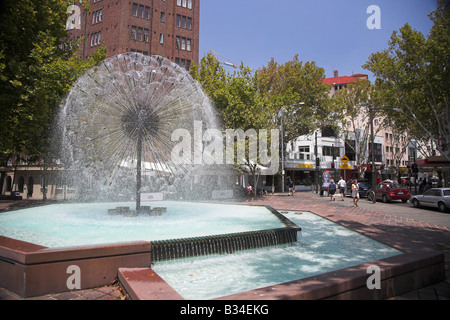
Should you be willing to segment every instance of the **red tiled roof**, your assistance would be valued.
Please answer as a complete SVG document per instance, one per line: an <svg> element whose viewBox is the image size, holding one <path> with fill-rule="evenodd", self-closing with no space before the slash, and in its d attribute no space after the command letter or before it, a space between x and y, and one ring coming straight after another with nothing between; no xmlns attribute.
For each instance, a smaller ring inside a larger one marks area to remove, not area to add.
<svg viewBox="0 0 450 320"><path fill-rule="evenodd" d="M357 81L359 79L351 76L341 76L339 77L335 77L322 79L322 82L329 85L333 85L346 84Z"/></svg>

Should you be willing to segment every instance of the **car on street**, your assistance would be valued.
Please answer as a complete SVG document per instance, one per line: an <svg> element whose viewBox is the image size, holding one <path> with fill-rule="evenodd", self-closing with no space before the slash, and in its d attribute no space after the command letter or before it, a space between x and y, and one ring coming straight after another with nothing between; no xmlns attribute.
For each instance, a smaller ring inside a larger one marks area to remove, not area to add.
<svg viewBox="0 0 450 320"><path fill-rule="evenodd" d="M423 207L431 207L438 208L442 212L447 212L450 207L450 188L431 188L426 191L420 195L415 195L410 198L410 202L412 203L414 207L418 208Z"/></svg>
<svg viewBox="0 0 450 320"><path fill-rule="evenodd" d="M359 187L359 193L360 197L367 197L368 191L371 187L371 186L368 180L362 179L357 179ZM345 194L347 196L351 196L352 192L352 186L353 180L349 180L348 182L347 180L347 186Z"/></svg>
<svg viewBox="0 0 450 320"><path fill-rule="evenodd" d="M375 186L375 200L381 200L385 203L389 202L393 200L400 200L404 203L406 203L410 197L410 192L408 188L397 183L398 182L392 181L394 182L387 182L381 183ZM372 189L369 190L368 200L373 201L372 197L373 193L371 193Z"/></svg>

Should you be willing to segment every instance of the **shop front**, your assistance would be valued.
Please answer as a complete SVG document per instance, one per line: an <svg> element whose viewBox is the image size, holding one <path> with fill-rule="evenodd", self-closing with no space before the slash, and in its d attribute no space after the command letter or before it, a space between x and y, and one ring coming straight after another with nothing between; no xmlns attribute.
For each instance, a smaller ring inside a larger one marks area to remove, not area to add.
<svg viewBox="0 0 450 320"><path fill-rule="evenodd" d="M450 187L450 162L443 156L428 157L430 158L417 160L415 162L418 168L417 178L417 182L422 181L425 179L434 187ZM410 161L408 165L412 167L415 161Z"/></svg>

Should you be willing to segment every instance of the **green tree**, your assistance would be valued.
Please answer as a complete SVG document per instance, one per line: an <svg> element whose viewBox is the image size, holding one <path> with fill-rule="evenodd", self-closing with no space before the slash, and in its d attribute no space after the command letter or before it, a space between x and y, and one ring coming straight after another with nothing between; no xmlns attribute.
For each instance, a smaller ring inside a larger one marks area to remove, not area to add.
<svg viewBox="0 0 450 320"><path fill-rule="evenodd" d="M273 59L265 66L256 71L256 83L259 94L263 96L267 104L280 111L283 111L283 129L285 141L290 141L301 135L307 134L319 127L324 127L334 122L337 113L333 112L333 105L329 103L328 97L329 87L321 81L325 77L325 73L324 69L316 66L315 62L306 62L300 61L298 55L294 55L293 59L284 64L280 64Z"/></svg>
<svg viewBox="0 0 450 320"><path fill-rule="evenodd" d="M203 90L217 109L222 114L228 103L226 96L226 88L228 80L228 75L212 53L209 53L202 58L199 64L192 63L190 74L193 78L199 82Z"/></svg>
<svg viewBox="0 0 450 320"><path fill-rule="evenodd" d="M449 104L450 82L450 56L448 48L450 47L450 3L445 0L439 0L437 9L428 16L434 23L429 35L426 37L406 24L398 31L393 32L390 40L388 49L372 54L364 67L372 72L376 78L376 91L379 97L378 106L393 108L401 108L402 112L392 118L393 124L397 126L407 125L409 136L419 141L427 141L450 161L450 111Z"/></svg>
<svg viewBox="0 0 450 320"><path fill-rule="evenodd" d="M63 96L69 91L70 87L81 74L104 58L106 54L105 48L100 49L94 56L86 61L81 60L76 53L77 43L69 41L68 34L65 29L65 24L68 16L66 12L69 3L64 0L46 0L42 1L22 0L7 0L2 2L0 13L0 46L2 50L0 57L0 96L1 114L3 121L0 131L0 161L4 161L12 156L25 157L30 161L37 161L47 152L53 117Z"/></svg>
<svg viewBox="0 0 450 320"><path fill-rule="evenodd" d="M341 137L346 141L346 148L352 149L356 157L356 165L358 169L358 174L360 178L364 177L365 170L363 164L368 163L368 146L370 142L370 134L369 109L361 105L367 103L373 94L373 87L368 80L358 80L348 84L347 88L338 91L333 98L333 103L342 111L341 113L345 118L342 122L342 128L340 132Z"/></svg>
<svg viewBox="0 0 450 320"><path fill-rule="evenodd" d="M265 99L257 90L255 78L250 69L241 64L239 68L231 74L226 72L212 53L208 53L205 57L202 58L199 65L194 65L191 69L191 74L201 85L203 89L217 109L223 121L223 129L240 130L244 131L275 128L276 124L273 120L273 109L264 105ZM235 148L245 148L246 151L243 159L236 159L238 154L235 149L235 164L241 164L244 162L249 169L255 186L257 185L260 173L259 159L251 162L249 149L259 146L252 145L256 142L247 138L242 142L245 146L239 144L240 142L236 141ZM256 195L256 187L254 191Z"/></svg>
<svg viewBox="0 0 450 320"><path fill-rule="evenodd" d="M299 60L297 55L290 61L280 65L273 58L267 65L254 72L242 64L237 70L230 74L225 71L213 54L209 54L203 58L198 66L193 66L191 73L194 78L200 82L204 90L209 96L223 118L225 129L241 129L245 131L249 129L281 129L281 115L283 115L283 125L284 141L289 141L301 135L309 133L319 126L321 127L335 122L340 113L333 112L335 106L328 101L328 86L321 81L324 77L324 70L316 66L314 62L303 62ZM247 155L246 161L256 184L259 167L258 162L251 162ZM249 150L251 142L247 140L246 150Z"/></svg>

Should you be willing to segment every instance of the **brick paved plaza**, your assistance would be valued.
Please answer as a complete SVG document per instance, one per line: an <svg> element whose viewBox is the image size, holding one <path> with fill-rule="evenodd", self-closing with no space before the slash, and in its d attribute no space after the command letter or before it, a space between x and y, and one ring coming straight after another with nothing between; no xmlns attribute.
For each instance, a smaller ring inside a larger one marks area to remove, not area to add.
<svg viewBox="0 0 450 320"><path fill-rule="evenodd" d="M450 270L449 266L450 256L450 214L443 215L437 211L432 211L416 209L409 205L399 203L383 204L379 203L373 204L365 199L361 199L358 207L354 207L350 198L346 198L345 201L330 201L328 197L322 197L312 192L302 192L289 197L285 194L268 195L251 201L241 202L252 205L269 205L280 211L309 211L326 218L330 218L342 225L352 228L352 224L356 223L360 226L375 229L388 244L395 244L411 250L425 250L429 249L444 252L445 258L446 280L429 287L423 288L397 296L390 299L403 300L448 300L450 296ZM99 288L47 295L40 297L29 298L26 300L122 300L127 299L127 294L121 290L117 284ZM19 300L23 299L15 294L0 288L0 299L7 300ZM434 216L440 216L441 224L428 222L431 220L435 221ZM12 204L2 203L0 209L4 209ZM423 219L418 218L422 213ZM409 215L416 218L408 218Z"/></svg>

